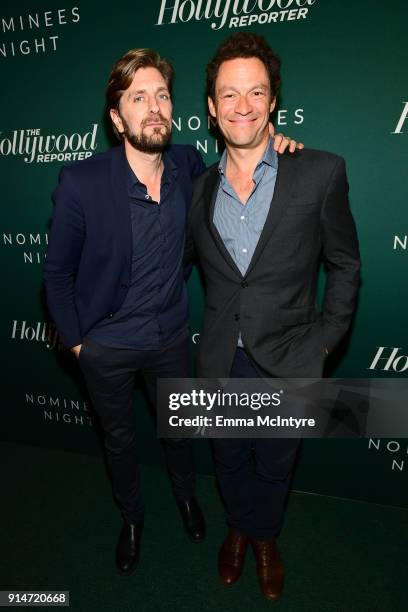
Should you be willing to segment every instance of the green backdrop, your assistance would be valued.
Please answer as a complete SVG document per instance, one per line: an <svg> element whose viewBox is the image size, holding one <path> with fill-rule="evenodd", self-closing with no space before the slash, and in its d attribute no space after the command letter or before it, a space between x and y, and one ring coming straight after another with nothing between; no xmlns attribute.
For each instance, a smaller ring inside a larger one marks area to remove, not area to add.
<svg viewBox="0 0 408 612"><path fill-rule="evenodd" d="M110 143L104 120L104 89L112 63L129 48L151 46L173 61L176 70L173 142L197 145L208 165L217 159L217 144L209 132L204 93L204 67L221 40L239 30L262 33L283 59L283 87L274 121L276 128L314 148L330 150L346 157L351 204L359 232L363 265L363 282L351 342L330 368L340 376L404 376L408 373L407 291L406 274L408 221L407 202L408 87L406 41L407 8L404 0L391 2L321 0L163 0L107 2L92 0L73 2L3 2L0 17L1 120L0 133L1 202L1 246L4 280L1 301L1 333L3 362L2 439L92 453L100 450L93 430L81 376L73 357L60 349L57 336L44 307L41 278L51 207L50 196L65 160L84 157L104 150ZM407 505L408 440L374 440L311 440L304 442L294 483L295 489L400 505ZM135 392L135 409L139 414L140 454L142 462L157 464L163 459L141 391ZM194 273L189 283L193 353L195 335L199 333L203 300L198 274ZM213 473L208 441L196 442L198 470Z"/></svg>

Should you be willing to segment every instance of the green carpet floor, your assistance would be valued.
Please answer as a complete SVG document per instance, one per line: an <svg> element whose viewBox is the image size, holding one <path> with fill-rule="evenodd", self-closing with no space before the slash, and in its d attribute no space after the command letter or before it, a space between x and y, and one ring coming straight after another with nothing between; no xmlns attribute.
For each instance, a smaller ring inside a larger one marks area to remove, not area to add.
<svg viewBox="0 0 408 612"><path fill-rule="evenodd" d="M213 478L203 476L198 479L198 497L207 517L209 537L200 545L190 543L184 534L164 470L144 467L142 473L146 512L146 521L139 569L130 577L119 577L115 573L113 552L121 525L120 517L111 500L109 485L99 458L20 445L0 443L1 484L0 571L0 590L70 590L71 608L76 611L139 612L261 611L271 609L281 612L404 612L408 609L408 510L293 492L289 501L285 525L279 541L287 572L284 596L278 603L270 603L263 599L258 590L252 553L248 555L244 575L234 587L223 587L218 581L216 571L216 553L225 533L223 513Z"/></svg>

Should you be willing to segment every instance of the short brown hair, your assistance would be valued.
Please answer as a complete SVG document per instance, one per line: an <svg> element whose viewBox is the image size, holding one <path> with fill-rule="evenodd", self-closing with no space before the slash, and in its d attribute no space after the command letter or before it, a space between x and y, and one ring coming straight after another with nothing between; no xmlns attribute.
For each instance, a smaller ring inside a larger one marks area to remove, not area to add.
<svg viewBox="0 0 408 612"><path fill-rule="evenodd" d="M112 109L118 110L121 97L123 93L130 85L137 70L141 68L153 67L157 69L163 77L171 95L174 72L173 65L166 59L161 57L156 51L147 48L131 49L119 59L115 63L110 74L106 91L107 107L108 111ZM112 126L117 136L119 135L114 125Z"/></svg>
<svg viewBox="0 0 408 612"><path fill-rule="evenodd" d="M219 47L212 61L207 66L206 72L207 80L207 95L215 102L215 85L219 69L222 63L229 60L240 58L248 58L257 57L265 66L269 78L272 97L276 96L279 90L281 82L280 75L280 67L281 63L279 58L271 48L262 36L251 33L239 32L226 39Z"/></svg>

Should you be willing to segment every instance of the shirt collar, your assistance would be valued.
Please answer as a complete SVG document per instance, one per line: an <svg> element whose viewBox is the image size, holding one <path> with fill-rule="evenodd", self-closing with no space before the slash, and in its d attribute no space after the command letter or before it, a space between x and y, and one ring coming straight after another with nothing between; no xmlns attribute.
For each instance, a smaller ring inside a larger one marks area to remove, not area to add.
<svg viewBox="0 0 408 612"><path fill-rule="evenodd" d="M268 142L265 149L262 157L256 166L255 170L263 164L267 164L276 170L278 169L278 157L276 152L273 147L273 138L269 137ZM225 168L227 160L227 149L225 149L221 157L219 162L218 169L221 175L225 175Z"/></svg>
<svg viewBox="0 0 408 612"><path fill-rule="evenodd" d="M164 151L162 159L164 164L164 169L162 181L166 178L170 177L171 175L176 176L178 168L177 165L168 153L167 151ZM141 184L135 173L133 171L127 159L126 160L128 172L127 174L128 180L128 188L131 190L138 186L142 185Z"/></svg>

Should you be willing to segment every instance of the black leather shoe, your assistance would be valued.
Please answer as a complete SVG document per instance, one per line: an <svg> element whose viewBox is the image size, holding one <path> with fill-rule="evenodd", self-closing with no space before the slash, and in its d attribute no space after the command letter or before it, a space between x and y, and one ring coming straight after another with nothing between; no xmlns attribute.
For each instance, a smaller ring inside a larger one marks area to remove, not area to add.
<svg viewBox="0 0 408 612"><path fill-rule="evenodd" d="M140 542L143 529L143 520L135 524L129 524L124 521L118 541L116 551L116 562L118 573L123 576L128 576L136 569L139 559Z"/></svg>
<svg viewBox="0 0 408 612"><path fill-rule="evenodd" d="M206 526L204 517L198 504L195 498L191 498L190 500L186 500L181 502L177 502L185 530L191 541L198 543L204 539L206 531Z"/></svg>

